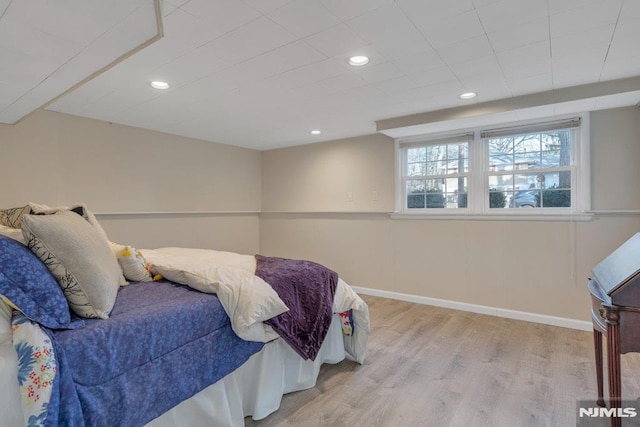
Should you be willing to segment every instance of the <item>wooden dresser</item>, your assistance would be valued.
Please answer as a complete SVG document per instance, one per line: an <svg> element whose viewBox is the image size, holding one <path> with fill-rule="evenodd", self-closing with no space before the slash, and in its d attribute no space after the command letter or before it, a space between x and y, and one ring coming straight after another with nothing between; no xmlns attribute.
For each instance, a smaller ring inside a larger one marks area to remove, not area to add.
<svg viewBox="0 0 640 427"><path fill-rule="evenodd" d="M605 406L603 391L603 367L602 336L606 335L609 390L609 403L611 408L620 408L622 399L620 361L620 355L631 352L640 352L640 233L636 233L632 238L627 241L594 267L588 285L592 300L592 320L594 331L594 341L598 395L598 405ZM612 416L612 426L621 426L621 419Z"/></svg>

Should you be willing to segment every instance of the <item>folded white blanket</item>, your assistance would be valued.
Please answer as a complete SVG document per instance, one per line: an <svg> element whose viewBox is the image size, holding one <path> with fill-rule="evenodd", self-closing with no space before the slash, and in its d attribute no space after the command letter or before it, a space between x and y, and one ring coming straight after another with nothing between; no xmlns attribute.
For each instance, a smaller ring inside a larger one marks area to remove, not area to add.
<svg viewBox="0 0 640 427"><path fill-rule="evenodd" d="M235 254L224 252L185 248L164 248L162 249L141 251L153 274L160 274L165 278L203 292L216 294L230 319L233 330L241 338L248 341L268 342L279 337L274 330L262 322L289 310L274 290L265 282L250 271L252 261L255 270L255 262L251 256Z"/></svg>

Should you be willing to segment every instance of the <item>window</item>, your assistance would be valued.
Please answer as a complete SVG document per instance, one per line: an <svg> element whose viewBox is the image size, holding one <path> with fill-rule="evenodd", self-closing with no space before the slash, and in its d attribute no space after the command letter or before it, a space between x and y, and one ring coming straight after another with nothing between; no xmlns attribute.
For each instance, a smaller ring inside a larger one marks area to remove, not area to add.
<svg viewBox="0 0 640 427"><path fill-rule="evenodd" d="M423 136L397 141L399 164L398 210L404 213L451 215L509 215L513 216L548 215L573 215L588 209L588 138L582 128L585 115L581 117L523 124L515 126L487 129L477 129L463 134L439 136Z"/></svg>
<svg viewBox="0 0 640 427"><path fill-rule="evenodd" d="M407 144L403 150L405 170L403 176L403 186L406 196L406 209L458 208L466 207L467 201L466 197L469 168L469 146L473 134L460 135L425 143Z"/></svg>

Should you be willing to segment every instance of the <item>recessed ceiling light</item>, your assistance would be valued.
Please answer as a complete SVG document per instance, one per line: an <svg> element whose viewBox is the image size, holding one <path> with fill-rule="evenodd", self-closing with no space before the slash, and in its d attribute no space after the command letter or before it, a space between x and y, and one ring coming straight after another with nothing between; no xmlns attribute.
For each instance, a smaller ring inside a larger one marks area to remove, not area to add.
<svg viewBox="0 0 640 427"><path fill-rule="evenodd" d="M151 83L150 81L150 86L156 89L163 90L165 90L169 88L170 86L167 82L161 81L152 81Z"/></svg>
<svg viewBox="0 0 640 427"><path fill-rule="evenodd" d="M321 131L319 130L312 130L311 129L310 134L315 135L320 135L321 133Z"/></svg>
<svg viewBox="0 0 640 427"><path fill-rule="evenodd" d="M477 95L477 93L473 92L466 92L459 95L459 98L464 100L468 99L472 99L476 97Z"/></svg>
<svg viewBox="0 0 640 427"><path fill-rule="evenodd" d="M361 66L365 65L369 62L369 58L365 56L353 56L349 58L349 64L353 66Z"/></svg>

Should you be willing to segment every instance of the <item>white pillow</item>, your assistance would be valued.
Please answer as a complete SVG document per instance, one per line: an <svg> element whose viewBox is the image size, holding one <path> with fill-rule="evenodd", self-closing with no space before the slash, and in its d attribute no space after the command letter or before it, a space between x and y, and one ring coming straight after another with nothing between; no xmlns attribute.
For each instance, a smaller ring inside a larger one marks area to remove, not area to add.
<svg viewBox="0 0 640 427"><path fill-rule="evenodd" d="M110 246L118 261L126 279L131 281L142 282L148 282L154 280L148 270L146 261L141 252L130 246L121 245L110 241Z"/></svg>
<svg viewBox="0 0 640 427"><path fill-rule="evenodd" d="M25 215L22 220L23 233L28 246L45 264L59 283L72 310L81 317L98 318L106 319L114 305L122 273L108 243L82 216L70 211L61 211L51 215Z"/></svg>
<svg viewBox="0 0 640 427"><path fill-rule="evenodd" d="M19 242L25 245L25 241L23 235L22 230L18 228L14 228L10 227L0 224L0 235L2 235L18 241Z"/></svg>

